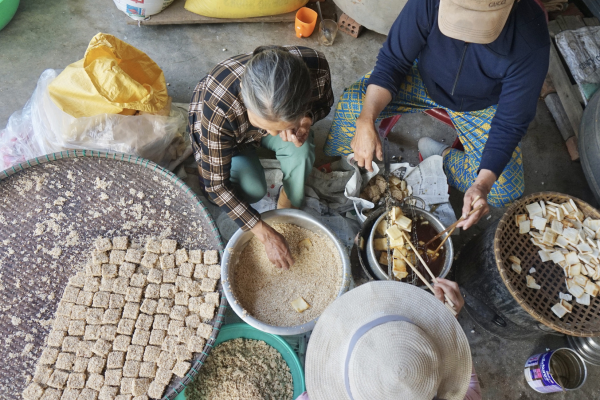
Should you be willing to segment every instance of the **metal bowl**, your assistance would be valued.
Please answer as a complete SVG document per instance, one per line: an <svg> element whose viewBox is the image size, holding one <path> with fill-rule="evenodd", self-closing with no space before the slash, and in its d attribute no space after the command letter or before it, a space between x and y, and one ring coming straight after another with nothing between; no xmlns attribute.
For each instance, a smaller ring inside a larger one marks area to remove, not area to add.
<svg viewBox="0 0 600 400"><path fill-rule="evenodd" d="M247 244L255 236L250 232L245 232L240 228L232 237L227 245L222 258L221 271L223 282L223 289L230 306L241 319L253 327L265 332L278 335L294 335L311 331L315 325L318 317L301 325L284 327L269 325L255 318L243 310L233 292L232 288L235 284L233 271L237 263L237 259ZM302 211L290 209L283 209L269 211L261 214L261 219L270 225L284 223L293 224L329 238L334 244L340 257L342 265L340 278L342 282L337 297L339 297L347 291L351 283L351 270L349 257L346 250L333 232L327 227L311 215Z"/></svg>
<svg viewBox="0 0 600 400"><path fill-rule="evenodd" d="M387 267L385 270L379 262L375 251L373 242L375 237L377 225L386 217L385 211L376 221L374 224L367 243L367 255L369 264L377 279L384 280L388 280ZM431 224L438 233L445 229L444 225L433 214L418 207L411 208L407 206L403 207L401 207L404 214L411 215L414 209L415 216L417 217L421 216ZM453 247L451 238L449 238L444 245L445 261L441 271L438 277L445 278L451 269L454 255ZM442 235L442 239L446 237L448 233Z"/></svg>
<svg viewBox="0 0 600 400"><path fill-rule="evenodd" d="M587 362L594 365L600 365L600 337L575 337L566 335L570 346L573 349Z"/></svg>

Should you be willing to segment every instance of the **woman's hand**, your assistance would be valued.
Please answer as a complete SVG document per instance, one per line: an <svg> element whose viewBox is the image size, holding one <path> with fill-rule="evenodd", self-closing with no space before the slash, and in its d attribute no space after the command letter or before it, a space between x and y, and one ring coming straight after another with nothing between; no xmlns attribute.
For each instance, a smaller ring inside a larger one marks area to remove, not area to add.
<svg viewBox="0 0 600 400"><path fill-rule="evenodd" d="M457 283L446 279L441 278L437 278L437 281L434 285L435 298L436 297L445 304L445 295L451 300L454 305L454 309L457 315L460 312L464 305L464 300L460 292L459 287Z"/></svg>
<svg viewBox="0 0 600 400"><path fill-rule="evenodd" d="M294 263L288 244L283 236L270 226L262 221L259 221L257 225L253 228L251 230L263 244L268 258L277 268L289 269Z"/></svg>
<svg viewBox="0 0 600 400"><path fill-rule="evenodd" d="M487 197L496 179L496 175L492 171L488 170L482 169L474 183L471 186L465 193L463 203L462 216L467 219L461 222L456 226L465 230L474 225L484 216L489 213L489 206L487 202ZM481 204L482 208L467 218L470 211L480 206ZM479 195L479 198L476 202L475 200Z"/></svg>
<svg viewBox="0 0 600 400"><path fill-rule="evenodd" d="M290 129L282 131L281 130L279 134L281 138L284 142L292 142L297 147L301 147L308 137L312 123L312 117L306 116L300 120L298 128L294 129Z"/></svg>
<svg viewBox="0 0 600 400"><path fill-rule="evenodd" d="M383 160L383 154L381 141L375 128L374 121L371 119L362 119L359 117L356 121L356 129L354 137L351 142L351 147L354 152L354 157L359 167L363 167L372 172L373 171L372 164L374 157L377 157L380 161Z"/></svg>

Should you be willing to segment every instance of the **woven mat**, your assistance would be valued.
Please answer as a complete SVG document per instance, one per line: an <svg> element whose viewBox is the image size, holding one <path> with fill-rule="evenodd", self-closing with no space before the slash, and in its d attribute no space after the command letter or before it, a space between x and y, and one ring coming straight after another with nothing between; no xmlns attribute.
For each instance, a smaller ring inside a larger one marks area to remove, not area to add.
<svg viewBox="0 0 600 400"><path fill-rule="evenodd" d="M573 336L587 337L600 335L600 298L591 298L590 306L585 306L578 303L573 298L573 311L561 319L552 312L551 307L559 301L559 292L568 293L566 287L565 276L562 268L551 261L543 263L538 253L539 248L530 241L531 236L527 234L521 235L515 221L515 214L528 214L525 206L533 202L543 200L561 204L572 198L585 216L595 219L600 218L600 212L581 200L564 194L553 192L542 192L530 195L515 203L505 214L499 223L494 240L494 248L497 265L501 276L508 289L517 302L536 320L557 331ZM533 275L540 286L540 290L531 289L526 286L526 276L532 267L537 271ZM517 273L511 269L508 258L513 255L521 259L522 274Z"/></svg>
<svg viewBox="0 0 600 400"><path fill-rule="evenodd" d="M145 159L121 154L110 154L87 151L69 151L42 157L0 173L0 359L0 398L19 398L43 348L45 338L50 329L55 310L69 277L82 267L97 236L129 236L132 242L143 243L150 236L175 239L184 247L223 250L224 245L216 226L206 208L190 188L170 172Z"/></svg>

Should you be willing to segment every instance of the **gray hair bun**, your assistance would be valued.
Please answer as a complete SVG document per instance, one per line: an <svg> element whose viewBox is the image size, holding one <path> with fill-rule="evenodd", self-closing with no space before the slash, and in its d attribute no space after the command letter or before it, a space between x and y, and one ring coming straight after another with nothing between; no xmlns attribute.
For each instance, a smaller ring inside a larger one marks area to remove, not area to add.
<svg viewBox="0 0 600 400"><path fill-rule="evenodd" d="M242 78L242 98L247 108L255 114L264 119L271 121L295 122L307 113L311 95L311 82L309 70L302 58L291 54L286 48L279 46L260 46L254 50L253 55L246 65Z"/></svg>

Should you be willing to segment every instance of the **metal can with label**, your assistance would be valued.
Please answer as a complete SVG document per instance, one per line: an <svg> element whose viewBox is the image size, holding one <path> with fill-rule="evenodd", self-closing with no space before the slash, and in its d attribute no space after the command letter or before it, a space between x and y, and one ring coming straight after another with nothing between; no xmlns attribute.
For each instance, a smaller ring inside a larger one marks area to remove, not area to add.
<svg viewBox="0 0 600 400"><path fill-rule="evenodd" d="M529 385L536 391L542 393L547 393L560 392L566 390L575 390L581 387L584 383L587 377L587 369L583 360L576 352L568 348L562 348L531 356L525 364L524 374Z"/></svg>

